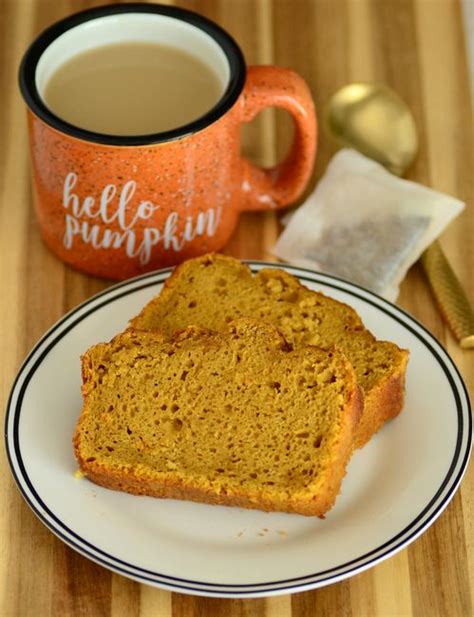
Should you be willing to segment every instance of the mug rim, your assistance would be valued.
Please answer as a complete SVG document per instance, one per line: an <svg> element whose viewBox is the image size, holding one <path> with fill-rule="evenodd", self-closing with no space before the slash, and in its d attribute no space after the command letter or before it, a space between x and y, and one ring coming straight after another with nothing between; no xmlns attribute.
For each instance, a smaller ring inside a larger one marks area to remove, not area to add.
<svg viewBox="0 0 474 617"><path fill-rule="evenodd" d="M85 10L66 17L54 23L38 35L25 52L19 68L19 84L22 95L29 109L48 125L64 134L89 142L105 145L121 147L154 145L172 141L189 136L211 125L226 113L234 104L243 90L246 74L246 66L242 51L232 36L216 23L197 13L180 7L158 4L150 4L138 2L100 6ZM36 83L36 68L43 53L59 36L79 25L97 18L124 13L150 13L178 19L198 28L214 39L224 53L229 64L229 81L225 90L216 104L206 113L195 120L180 127L166 131L135 136L131 135L121 136L96 132L78 127L62 119L48 108L39 93Z"/></svg>

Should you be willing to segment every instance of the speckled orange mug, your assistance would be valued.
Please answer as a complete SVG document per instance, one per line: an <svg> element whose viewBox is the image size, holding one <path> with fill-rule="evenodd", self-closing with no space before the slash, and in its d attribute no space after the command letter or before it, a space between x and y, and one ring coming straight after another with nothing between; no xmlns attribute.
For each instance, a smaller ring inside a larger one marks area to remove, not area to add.
<svg viewBox="0 0 474 617"><path fill-rule="evenodd" d="M41 233L47 245L63 260L75 268L101 277L122 279L150 270L175 264L199 254L222 249L230 238L241 211L279 208L294 202L305 188L313 166L316 147L316 119L311 95L303 79L290 70L268 66L246 67L241 51L232 38L217 25L195 13L175 7L152 4L118 4L85 11L54 24L36 39L25 54L20 70L20 87L27 104L35 207ZM184 49L206 63L220 80L223 92L218 103L203 116L187 125L163 133L128 137L95 133L73 126L55 115L43 102L44 87L56 69L76 54L104 44L121 41L163 42ZM293 145L287 159L272 169L262 170L240 156L240 127L269 105L284 108L293 116L295 129Z"/></svg>

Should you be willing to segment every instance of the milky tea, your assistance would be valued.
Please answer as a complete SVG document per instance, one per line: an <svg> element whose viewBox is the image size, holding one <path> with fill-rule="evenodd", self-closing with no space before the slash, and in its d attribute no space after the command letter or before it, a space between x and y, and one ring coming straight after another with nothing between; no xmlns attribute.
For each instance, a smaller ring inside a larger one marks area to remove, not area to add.
<svg viewBox="0 0 474 617"><path fill-rule="evenodd" d="M192 122L207 113L219 100L223 93L223 87L219 79L209 67L200 60L185 51L170 46L148 42L125 42L105 45L78 54L63 64L51 77L46 85L44 96L45 103L53 113L74 126L106 135L133 136L152 134L171 130Z"/></svg>

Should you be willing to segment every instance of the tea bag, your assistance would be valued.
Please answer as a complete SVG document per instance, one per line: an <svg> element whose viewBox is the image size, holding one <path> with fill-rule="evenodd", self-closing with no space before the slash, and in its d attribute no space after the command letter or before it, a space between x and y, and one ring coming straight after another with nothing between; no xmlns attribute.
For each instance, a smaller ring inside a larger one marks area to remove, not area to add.
<svg viewBox="0 0 474 617"><path fill-rule="evenodd" d="M409 268L419 257L424 250L464 208L464 204L458 200L415 183L401 179L387 172L381 165L353 150L343 149L333 157L324 176L305 203L282 221L287 225L273 250L274 255L293 263L339 276L367 288L392 301L398 297L400 283Z"/></svg>

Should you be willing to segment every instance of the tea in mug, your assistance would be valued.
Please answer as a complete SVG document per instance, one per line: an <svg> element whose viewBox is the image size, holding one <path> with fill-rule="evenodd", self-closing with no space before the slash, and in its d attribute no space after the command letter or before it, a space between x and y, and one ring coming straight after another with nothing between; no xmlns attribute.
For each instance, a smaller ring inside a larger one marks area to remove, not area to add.
<svg viewBox="0 0 474 617"><path fill-rule="evenodd" d="M206 114L219 100L223 94L224 86L209 66L186 51L166 45L146 42L125 42L106 45L80 53L63 64L51 77L45 87L44 96L45 103L54 114L76 127L103 134L121 136L134 136L158 133L178 128L191 122Z"/></svg>

